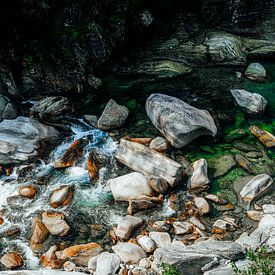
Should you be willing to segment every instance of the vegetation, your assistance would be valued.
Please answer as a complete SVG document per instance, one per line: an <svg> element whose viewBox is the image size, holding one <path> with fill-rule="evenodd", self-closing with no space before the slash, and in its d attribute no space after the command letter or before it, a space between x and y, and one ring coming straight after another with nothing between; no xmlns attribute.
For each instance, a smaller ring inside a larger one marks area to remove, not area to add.
<svg viewBox="0 0 275 275"><path fill-rule="evenodd" d="M267 248L268 247L264 246L256 250L257 251L251 250L253 249L248 250L246 257L250 261L250 265L246 268L243 270L241 270L237 267L235 262L232 262L232 266L234 273L234 274L243 275L271 275L275 274L275 254L273 253L268 253Z"/></svg>
<svg viewBox="0 0 275 275"><path fill-rule="evenodd" d="M171 265L166 263L162 263L159 267L162 271L162 275L180 275L180 274L177 270L176 268Z"/></svg>

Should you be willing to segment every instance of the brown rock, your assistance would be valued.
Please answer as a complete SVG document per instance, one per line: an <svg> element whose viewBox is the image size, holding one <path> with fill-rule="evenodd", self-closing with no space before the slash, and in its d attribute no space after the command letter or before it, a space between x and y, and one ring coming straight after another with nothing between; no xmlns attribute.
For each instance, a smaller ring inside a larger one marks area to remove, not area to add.
<svg viewBox="0 0 275 275"><path fill-rule="evenodd" d="M24 262L22 257L19 255L15 253L8 253L1 257L0 261L6 268L11 269L17 268L23 265Z"/></svg>
<svg viewBox="0 0 275 275"><path fill-rule="evenodd" d="M49 250L44 253L40 258L40 260L43 266L48 267L52 266L51 265L51 261L55 259L56 259L56 257L55 253L58 249L58 246L56 245L52 246L51 246Z"/></svg>
<svg viewBox="0 0 275 275"><path fill-rule="evenodd" d="M161 194L166 194L167 190L169 189L169 185L164 179L156 177L150 177L148 183L153 190Z"/></svg>
<svg viewBox="0 0 275 275"><path fill-rule="evenodd" d="M62 186L55 190L54 190L50 197L50 205L54 208L62 207L67 205L70 204L73 198L74 192L74 188L71 186Z"/></svg>
<svg viewBox="0 0 275 275"><path fill-rule="evenodd" d="M161 137L158 137L154 138L151 142L149 146L150 146L150 148L156 151L160 152L164 152L168 149L169 145L169 143L165 138Z"/></svg>
<svg viewBox="0 0 275 275"><path fill-rule="evenodd" d="M152 138L129 138L128 140L132 142L134 142L144 145L149 145L152 140Z"/></svg>
<svg viewBox="0 0 275 275"><path fill-rule="evenodd" d="M0 216L0 224L1 226L4 222L4 218Z"/></svg>
<svg viewBox="0 0 275 275"><path fill-rule="evenodd" d="M256 221L260 221L263 216L263 212L261 211L249 210L251 211L247 211L247 214L248 218Z"/></svg>
<svg viewBox="0 0 275 275"><path fill-rule="evenodd" d="M255 125L254 125L250 127L250 129L251 133L259 139L266 147L270 148L275 147L275 136L273 135L267 131L262 129Z"/></svg>
<svg viewBox="0 0 275 275"><path fill-rule="evenodd" d="M56 253L58 259L62 260L66 260L67 259L72 261L75 263L82 265L87 266L88 262L91 257L99 255L103 250L103 249L99 244L95 243L90 243L78 245L77 245L69 247L60 252Z"/></svg>
<svg viewBox="0 0 275 275"><path fill-rule="evenodd" d="M208 203L204 198L200 197L195 197L194 200L196 206L202 214L206 214L210 212L210 207Z"/></svg>
<svg viewBox="0 0 275 275"><path fill-rule="evenodd" d="M35 223L33 233L31 238L30 241L31 244L40 244L44 242L47 239L48 235L49 232L45 226L40 220L36 220Z"/></svg>
<svg viewBox="0 0 275 275"><path fill-rule="evenodd" d="M23 186L19 188L19 194L24 197L31 199L33 199L35 196L37 192L36 188L30 185L28 186Z"/></svg>
<svg viewBox="0 0 275 275"><path fill-rule="evenodd" d="M99 171L98 167L96 163L96 160L92 153L90 153L89 156L87 163L87 166L89 177L91 181L95 181L98 180L99 176Z"/></svg>
<svg viewBox="0 0 275 275"><path fill-rule="evenodd" d="M77 140L73 142L73 143L64 154L61 158L55 161L54 164L55 168L64 168L72 166L74 166L78 160L82 157L83 153L83 148L84 144L83 140Z"/></svg>

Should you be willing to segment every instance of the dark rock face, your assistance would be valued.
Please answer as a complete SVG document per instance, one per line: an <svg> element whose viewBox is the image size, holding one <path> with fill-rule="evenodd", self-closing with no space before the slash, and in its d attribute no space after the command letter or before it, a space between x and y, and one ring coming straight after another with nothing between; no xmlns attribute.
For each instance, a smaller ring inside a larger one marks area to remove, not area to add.
<svg viewBox="0 0 275 275"><path fill-rule="evenodd" d="M7 97L3 96L0 95L0 121L2 121L4 119L13 119L17 117L17 108L15 106Z"/></svg>

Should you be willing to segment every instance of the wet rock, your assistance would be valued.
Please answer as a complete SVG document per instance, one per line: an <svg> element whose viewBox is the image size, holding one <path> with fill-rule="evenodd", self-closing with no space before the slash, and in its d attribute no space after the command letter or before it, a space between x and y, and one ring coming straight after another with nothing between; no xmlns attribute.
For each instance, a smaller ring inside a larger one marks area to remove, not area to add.
<svg viewBox="0 0 275 275"><path fill-rule="evenodd" d="M173 160L145 146L137 143L127 141L122 139L118 148L115 156L118 161L124 164L133 170L141 173L149 177L153 176L161 178L165 180L172 186L176 185L183 177L183 173L181 165Z"/></svg>
<svg viewBox="0 0 275 275"><path fill-rule="evenodd" d="M169 146L169 142L165 139L162 137L157 137L153 139L150 144L149 147L154 150L160 152L165 152L167 150Z"/></svg>
<svg viewBox="0 0 275 275"><path fill-rule="evenodd" d="M6 97L2 95L0 95L0 121L1 121L5 119L15 119L17 116L17 109L15 105Z"/></svg>
<svg viewBox="0 0 275 275"><path fill-rule="evenodd" d="M198 209L202 214L206 214L210 212L210 206L206 200L202 197L194 197L194 201L196 206Z"/></svg>
<svg viewBox="0 0 275 275"><path fill-rule="evenodd" d="M245 76L250 80L257 82L267 82L268 80L268 76L266 71L264 67L259 63L250 63L245 72Z"/></svg>
<svg viewBox="0 0 275 275"><path fill-rule="evenodd" d="M12 225L8 227L7 228L2 230L0 233L0 238L5 237L5 238L14 236L20 233L21 231L21 230L18 226Z"/></svg>
<svg viewBox="0 0 275 275"><path fill-rule="evenodd" d="M192 232L193 230L193 225L191 223L187 222L174 222L173 225L175 234L178 235L186 234Z"/></svg>
<svg viewBox="0 0 275 275"><path fill-rule="evenodd" d="M226 142L230 142L241 139L247 136L247 133L242 129L236 129L232 131L224 137L224 139Z"/></svg>
<svg viewBox="0 0 275 275"><path fill-rule="evenodd" d="M234 89L230 91L237 103L245 112L250 113L256 114L264 112L267 102L264 97L263 98L260 94L254 93L252 93L242 89Z"/></svg>
<svg viewBox="0 0 275 275"><path fill-rule="evenodd" d="M242 41L240 37L228 33L222 32L214 32L208 34L206 39L205 44L208 48L209 53L212 63L216 64L233 65L246 65L246 57L243 51Z"/></svg>
<svg viewBox="0 0 275 275"><path fill-rule="evenodd" d="M191 223L197 227L202 230L206 230L206 228L204 224L197 218L193 216L193 218L192 216L189 220L190 222Z"/></svg>
<svg viewBox="0 0 275 275"><path fill-rule="evenodd" d="M201 188L205 188L209 183L210 182L207 173L207 161L204 159L199 159L193 163L193 173L190 179L189 180L188 187L191 189Z"/></svg>
<svg viewBox="0 0 275 275"><path fill-rule="evenodd" d="M128 240L135 229L143 224L143 220L141 218L128 215L121 221L120 221L117 227L116 232L117 237L123 240Z"/></svg>
<svg viewBox="0 0 275 275"><path fill-rule="evenodd" d="M64 168L74 166L77 162L82 157L83 153L84 141L82 140L77 140L73 142L73 143L66 151L61 158L55 161L54 163L54 167L57 168Z"/></svg>
<svg viewBox="0 0 275 275"><path fill-rule="evenodd" d="M48 267L50 267L53 260L57 259L56 258L55 252L58 250L58 246L56 245L52 246L51 246L48 251L45 252L40 258L40 260L43 266Z"/></svg>
<svg viewBox="0 0 275 275"><path fill-rule="evenodd" d="M136 197L140 195L146 195L151 196L153 192L153 191L150 186L149 186L147 177L146 177L139 173L134 172L129 174L112 179L108 181L109 186L110 185L113 196L115 200L120 201L127 201L132 197Z"/></svg>
<svg viewBox="0 0 275 275"><path fill-rule="evenodd" d="M214 176L215 178L218 177L222 176L229 172L235 165L236 167L236 161L235 161L233 156L231 155L224 155L214 160L214 170L215 168Z"/></svg>
<svg viewBox="0 0 275 275"><path fill-rule="evenodd" d="M154 125L167 139L175 148L180 148L186 145L196 138L202 135L208 135L215 136L217 132L217 129L213 119L208 111L198 109L188 104L177 98L161 94L153 94L146 100L146 111L148 116Z"/></svg>
<svg viewBox="0 0 275 275"><path fill-rule="evenodd" d="M73 198L74 193L74 189L73 186L62 186L57 189L53 191L50 197L50 205L54 208L62 207L70 204Z"/></svg>
<svg viewBox="0 0 275 275"><path fill-rule="evenodd" d="M250 203L251 202L259 197L272 188L273 181L271 177L269 175L265 174L261 174L259 175L258 175L248 182L241 191L240 193L240 197L245 201Z"/></svg>
<svg viewBox="0 0 275 275"><path fill-rule="evenodd" d="M33 199L35 196L37 192L36 188L30 185L28 186L23 186L19 188L19 194L24 197L31 199Z"/></svg>
<svg viewBox="0 0 275 275"><path fill-rule="evenodd" d="M98 121L98 120L97 116L93 115L84 115L83 118L83 120L91 126L93 127L97 127Z"/></svg>
<svg viewBox="0 0 275 275"><path fill-rule="evenodd" d="M112 246L112 250L120 257L121 261L125 263L132 264L138 263L141 259L146 258L146 254L141 247L133 243L124 243L120 242L114 246Z"/></svg>
<svg viewBox="0 0 275 275"><path fill-rule="evenodd" d="M70 228L66 221L65 220L65 215L62 213L48 212L44 212L42 215L42 221L50 233L50 234L55 235L62 237L68 234L70 230Z"/></svg>
<svg viewBox="0 0 275 275"><path fill-rule="evenodd" d="M253 152L259 150L256 147L250 144L241 142L235 142L234 145L234 147L241 151L246 152Z"/></svg>
<svg viewBox="0 0 275 275"><path fill-rule="evenodd" d="M105 107L105 108L98 121L98 128L104 131L109 130L111 130L115 128L119 128L123 125L127 118L129 114L129 111L125 106L119 105L113 100L111 98Z"/></svg>
<svg viewBox="0 0 275 275"><path fill-rule="evenodd" d="M23 258L19 255L15 253L7 253L1 257L0 261L5 267L9 269L13 269L21 267L24 263Z"/></svg>
<svg viewBox="0 0 275 275"><path fill-rule="evenodd" d="M216 233L223 233L221 232L231 231L235 231L236 229L236 228L233 223L230 222L225 220L219 219L213 224L213 229L212 231ZM219 231L217 232L217 230L221 230Z"/></svg>
<svg viewBox="0 0 275 275"><path fill-rule="evenodd" d="M217 259L223 259L235 260L239 259L244 258L243 250L241 246L233 242L209 240L201 241L191 245L185 246L178 246L171 248L170 247L164 248L158 248L154 253L154 260L152 264L153 271L159 272L158 266L162 263L166 263L175 267L183 274L202 274L201 268L207 264Z"/></svg>
<svg viewBox="0 0 275 275"><path fill-rule="evenodd" d="M90 153L88 158L87 165L87 166L89 177L91 181L95 181L99 179L99 169L96 158L93 153Z"/></svg>
<svg viewBox="0 0 275 275"><path fill-rule="evenodd" d="M69 108L70 108L68 99L64 97L59 96L57 97L47 97L42 99L35 103L31 109L30 110L30 115L36 117L37 117L43 120L50 120L54 118L56 119L61 115L69 110Z"/></svg>
<svg viewBox="0 0 275 275"><path fill-rule="evenodd" d="M47 239L49 232L47 228L45 226L40 220L36 220L35 223L33 232L32 236L30 240L30 244L40 244L42 243Z"/></svg>
<svg viewBox="0 0 275 275"><path fill-rule="evenodd" d="M140 211L141 211L157 207L158 205L159 204L163 202L163 195L159 195L158 197L151 197L143 195L140 195L136 197L131 197L129 200L129 206L127 209L127 213L130 215L132 215Z"/></svg>
<svg viewBox="0 0 275 275"><path fill-rule="evenodd" d="M57 258L63 260L69 260L75 263L83 266L87 266L88 262L91 257L99 255L103 250L103 248L98 244L93 242L91 243L83 244L71 246L59 252L56 252Z"/></svg>
<svg viewBox="0 0 275 275"><path fill-rule="evenodd" d="M157 247L167 247L171 246L171 239L170 235L166 232L156 232L154 231L149 233L149 237L155 242Z"/></svg>
<svg viewBox="0 0 275 275"><path fill-rule="evenodd" d="M120 265L120 259L116 254L107 252L102 252L97 258L96 270L94 274L97 275L115 275Z"/></svg>
<svg viewBox="0 0 275 275"><path fill-rule="evenodd" d="M263 212L260 211L250 210L248 212L247 210L247 215L249 219L251 219L255 221L260 221L263 215Z"/></svg>
<svg viewBox="0 0 275 275"><path fill-rule="evenodd" d="M208 194L205 196L205 200L206 199L210 201L216 203L214 204L218 204L223 205L227 203L227 201L222 198L221 198L214 194Z"/></svg>
<svg viewBox="0 0 275 275"><path fill-rule="evenodd" d="M151 143L152 139L153 138L139 137L137 137L132 138L124 138L132 142L134 142L144 145L149 145Z"/></svg>
<svg viewBox="0 0 275 275"><path fill-rule="evenodd" d="M137 238L138 243L146 253L150 253L154 251L156 249L156 245L154 241L149 237L147 236L139 235Z"/></svg>
<svg viewBox="0 0 275 275"><path fill-rule="evenodd" d="M1 226L4 222L4 219L1 215L0 217L0 224Z"/></svg>
<svg viewBox="0 0 275 275"><path fill-rule="evenodd" d="M164 179L155 177L150 177L149 180L149 184L152 189L158 193L162 194L166 194L167 190L168 192L169 186L169 185Z"/></svg>
<svg viewBox="0 0 275 275"><path fill-rule="evenodd" d="M249 161L243 156L239 154L238 153L235 157L236 160L239 166L249 173L252 174L258 173L257 172L255 165Z"/></svg>
<svg viewBox="0 0 275 275"><path fill-rule="evenodd" d="M6 164L21 163L25 161L29 161L34 158L38 156L41 149L41 143L48 141L55 141L59 136L59 132L54 128L43 124L34 119L25 117L17 117L16 119L10 120L3 120L0 124L0 164L4 165Z"/></svg>
<svg viewBox="0 0 275 275"><path fill-rule="evenodd" d="M262 129L255 125L254 125L250 127L250 129L251 133L259 139L267 148L271 148L275 147L275 136L272 135L272 134L265 130L262 130Z"/></svg>
<svg viewBox="0 0 275 275"><path fill-rule="evenodd" d="M153 228L155 230L161 232L168 232L170 228L170 225L168 224L164 221L156 221L155 223L154 221Z"/></svg>

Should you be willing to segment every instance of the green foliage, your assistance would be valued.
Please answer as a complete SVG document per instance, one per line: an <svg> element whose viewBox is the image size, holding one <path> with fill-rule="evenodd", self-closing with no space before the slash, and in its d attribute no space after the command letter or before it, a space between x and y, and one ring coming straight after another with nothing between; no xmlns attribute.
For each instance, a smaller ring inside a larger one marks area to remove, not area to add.
<svg viewBox="0 0 275 275"><path fill-rule="evenodd" d="M180 275L180 274L176 269L176 268L171 265L166 263L163 263L159 265L159 267L162 271L162 275Z"/></svg>
<svg viewBox="0 0 275 275"><path fill-rule="evenodd" d="M275 257L274 253L271 254L267 252L267 246L263 246L261 247L255 251L251 249L249 250L248 251L246 255L247 259L251 262L249 266L243 270L241 270L237 267L235 262L232 262L232 268L234 272L234 274L243 275L271 275L275 274L275 260L274 262Z"/></svg>

